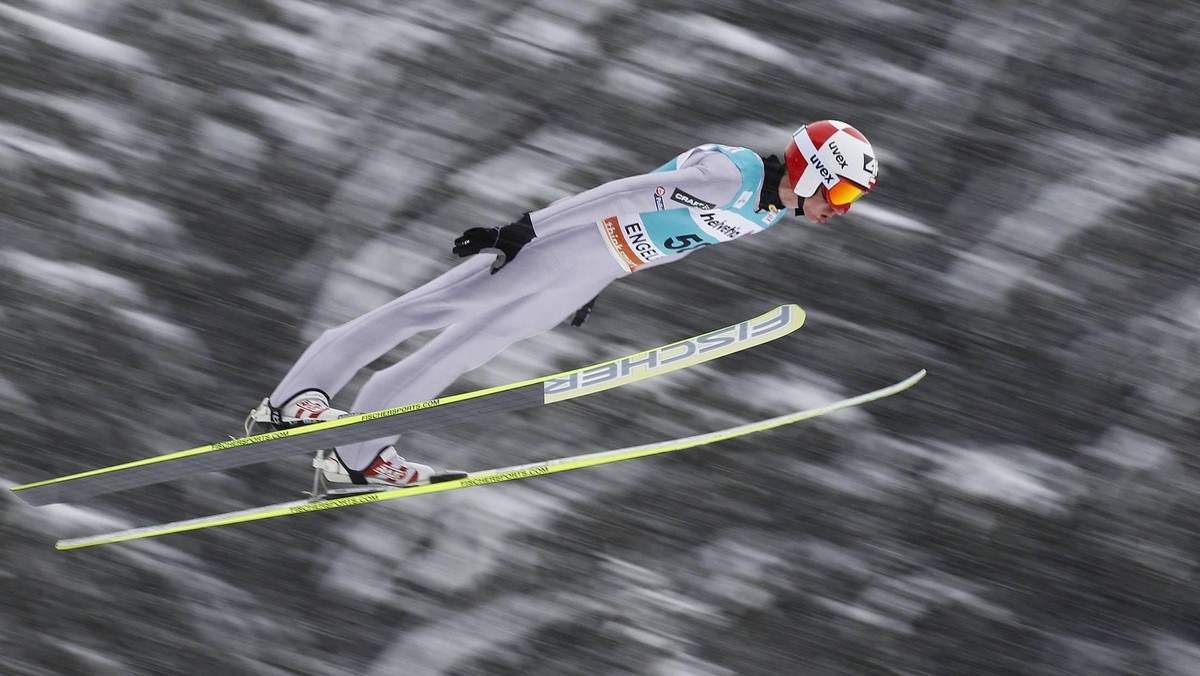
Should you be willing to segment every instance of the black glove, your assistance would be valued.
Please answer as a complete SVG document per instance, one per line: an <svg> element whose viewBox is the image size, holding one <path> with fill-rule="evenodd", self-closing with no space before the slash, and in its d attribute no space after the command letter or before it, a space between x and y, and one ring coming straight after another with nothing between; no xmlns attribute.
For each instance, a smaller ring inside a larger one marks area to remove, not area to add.
<svg viewBox="0 0 1200 676"><path fill-rule="evenodd" d="M496 258L491 271L493 275L509 262L515 259L521 249L536 236L528 213L514 223L498 228L470 228L454 241L453 254L463 257L481 253L495 253Z"/></svg>
<svg viewBox="0 0 1200 676"><path fill-rule="evenodd" d="M598 295L588 302L578 310L575 313L571 321L571 326L578 327L584 323L590 314L598 298Z"/></svg>

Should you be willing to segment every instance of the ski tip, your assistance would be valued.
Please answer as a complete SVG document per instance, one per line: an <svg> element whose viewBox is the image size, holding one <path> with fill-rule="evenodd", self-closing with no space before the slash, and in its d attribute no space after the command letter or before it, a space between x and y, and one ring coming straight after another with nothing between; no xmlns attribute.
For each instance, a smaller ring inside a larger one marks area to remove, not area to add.
<svg viewBox="0 0 1200 676"><path fill-rule="evenodd" d="M804 323L806 319L806 311L800 305L793 303L781 305L772 312L785 314L793 330L800 328Z"/></svg>
<svg viewBox="0 0 1200 676"><path fill-rule="evenodd" d="M47 498L39 494L38 490L28 490L35 489L47 484L44 482L27 484L9 487L10 492L18 497L28 506L43 506L63 501L63 500Z"/></svg>
<svg viewBox="0 0 1200 676"><path fill-rule="evenodd" d="M925 378L927 374L927 370L923 368L889 388L897 392L905 390L911 387Z"/></svg>

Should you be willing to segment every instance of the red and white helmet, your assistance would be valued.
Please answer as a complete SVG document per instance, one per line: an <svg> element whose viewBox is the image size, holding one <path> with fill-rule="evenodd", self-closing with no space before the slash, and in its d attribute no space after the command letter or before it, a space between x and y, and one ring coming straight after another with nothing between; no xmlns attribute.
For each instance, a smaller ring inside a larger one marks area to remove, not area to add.
<svg viewBox="0 0 1200 676"><path fill-rule="evenodd" d="M833 120L822 120L802 126L794 133L785 155L789 178L792 182L792 189L801 198L811 197L820 189L836 213L845 214L852 203L874 188L878 171L878 161L870 143L862 133L844 122Z"/></svg>

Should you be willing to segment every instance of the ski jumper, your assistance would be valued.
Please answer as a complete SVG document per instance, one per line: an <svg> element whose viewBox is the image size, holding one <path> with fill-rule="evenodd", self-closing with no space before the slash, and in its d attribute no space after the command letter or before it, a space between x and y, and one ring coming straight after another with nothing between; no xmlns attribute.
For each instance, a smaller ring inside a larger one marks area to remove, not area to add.
<svg viewBox="0 0 1200 676"><path fill-rule="evenodd" d="M685 152L651 173L615 180L528 214L537 235L516 257L493 275L489 256L472 257L428 283L368 313L322 334L303 354L269 397L276 405L307 389L321 389L332 398L357 372L418 332L443 330L407 358L370 376L349 411L368 412L433 399L465 372L482 365L510 344L552 329L614 281L638 269L676 260L699 248L755 233L773 224L784 212L757 209L764 176L763 159L748 149L706 144ZM348 469L362 470L398 436L337 447L337 454Z"/></svg>

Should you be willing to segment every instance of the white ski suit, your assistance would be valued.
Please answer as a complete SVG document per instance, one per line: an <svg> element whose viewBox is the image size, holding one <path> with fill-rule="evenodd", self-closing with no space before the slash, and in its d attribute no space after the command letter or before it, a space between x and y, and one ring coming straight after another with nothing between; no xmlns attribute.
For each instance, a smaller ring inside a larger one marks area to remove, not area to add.
<svg viewBox="0 0 1200 676"><path fill-rule="evenodd" d="M709 145L689 150L651 173L615 180L528 214L537 236L495 274L490 274L491 256L474 256L419 288L320 336L303 354L271 394L270 401L278 405L304 389L320 389L333 398L357 372L418 332L444 329L417 351L398 363L372 374L349 409L358 414L433 399L466 371L478 367L512 343L549 330L599 294L608 284L639 268L669 262L697 248L761 231L776 221L783 211L758 209L764 177L763 160L748 149ZM335 450L350 470L363 470L395 437L341 446Z"/></svg>

